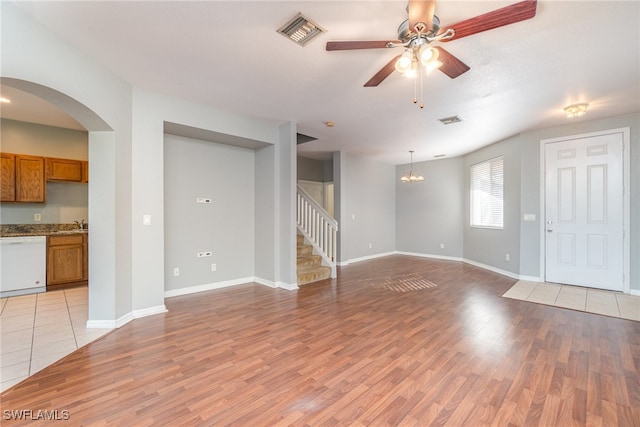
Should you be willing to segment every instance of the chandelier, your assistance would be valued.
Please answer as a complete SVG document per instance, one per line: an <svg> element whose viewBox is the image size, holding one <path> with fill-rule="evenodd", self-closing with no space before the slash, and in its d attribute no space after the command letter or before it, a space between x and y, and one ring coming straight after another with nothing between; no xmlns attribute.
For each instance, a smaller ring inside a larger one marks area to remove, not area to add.
<svg viewBox="0 0 640 427"><path fill-rule="evenodd" d="M410 150L411 160L410 172L403 174L400 180L401 180L402 183L408 183L419 182L424 181L424 177L421 175L414 173L412 169L413 161L413 156L414 150Z"/></svg>

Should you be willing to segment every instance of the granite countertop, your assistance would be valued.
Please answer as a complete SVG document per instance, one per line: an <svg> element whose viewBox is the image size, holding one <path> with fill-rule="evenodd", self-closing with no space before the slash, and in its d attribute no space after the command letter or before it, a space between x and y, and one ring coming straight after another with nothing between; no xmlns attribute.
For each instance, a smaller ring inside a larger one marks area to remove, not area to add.
<svg viewBox="0 0 640 427"><path fill-rule="evenodd" d="M88 233L88 228L79 229L77 224L5 224L0 226L0 237L12 237L35 236L43 236L71 234Z"/></svg>

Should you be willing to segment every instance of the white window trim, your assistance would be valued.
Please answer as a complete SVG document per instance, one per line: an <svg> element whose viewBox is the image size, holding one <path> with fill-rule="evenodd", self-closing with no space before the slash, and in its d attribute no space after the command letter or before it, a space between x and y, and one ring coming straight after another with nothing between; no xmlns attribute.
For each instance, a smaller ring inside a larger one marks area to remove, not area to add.
<svg viewBox="0 0 640 427"><path fill-rule="evenodd" d="M480 162L475 163L470 166L470 196L469 226L473 228L480 228L501 230L504 229L504 156L499 156ZM497 160L500 160L502 164L502 191L500 199L502 203L502 222L500 225L492 224L484 224L474 223L474 188L475 190L474 181L474 168L481 166L487 167L490 173L492 163Z"/></svg>

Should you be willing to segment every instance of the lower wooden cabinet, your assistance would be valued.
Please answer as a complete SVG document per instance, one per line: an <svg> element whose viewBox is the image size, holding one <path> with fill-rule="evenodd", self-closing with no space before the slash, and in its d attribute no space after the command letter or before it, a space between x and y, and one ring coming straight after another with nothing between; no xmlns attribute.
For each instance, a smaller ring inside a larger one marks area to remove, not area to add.
<svg viewBox="0 0 640 427"><path fill-rule="evenodd" d="M48 237L47 258L47 288L50 290L56 288L71 286L84 285L88 283L88 255L87 246L88 234L83 233L67 235L53 235Z"/></svg>

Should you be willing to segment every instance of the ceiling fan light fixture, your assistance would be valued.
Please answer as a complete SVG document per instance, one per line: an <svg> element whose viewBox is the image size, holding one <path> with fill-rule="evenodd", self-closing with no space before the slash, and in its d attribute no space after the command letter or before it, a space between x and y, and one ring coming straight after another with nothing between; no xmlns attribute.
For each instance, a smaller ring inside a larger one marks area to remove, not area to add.
<svg viewBox="0 0 640 427"><path fill-rule="evenodd" d="M419 57L421 62L423 66L428 66L428 64L437 60L439 54L438 50L433 48L429 47L425 44L420 47L419 53Z"/></svg>
<svg viewBox="0 0 640 427"><path fill-rule="evenodd" d="M437 60L433 61L431 61L425 66L427 74L428 75L429 75L435 70L439 69L443 64L441 61Z"/></svg>
<svg viewBox="0 0 640 427"><path fill-rule="evenodd" d="M589 104L587 103L580 103L576 104L570 105L564 108L565 114L567 118L579 117L585 114L586 114L587 108Z"/></svg>
<svg viewBox="0 0 640 427"><path fill-rule="evenodd" d="M413 61L413 53L407 49L398 59L395 64L395 69L402 74L406 73L407 71L411 70Z"/></svg>

